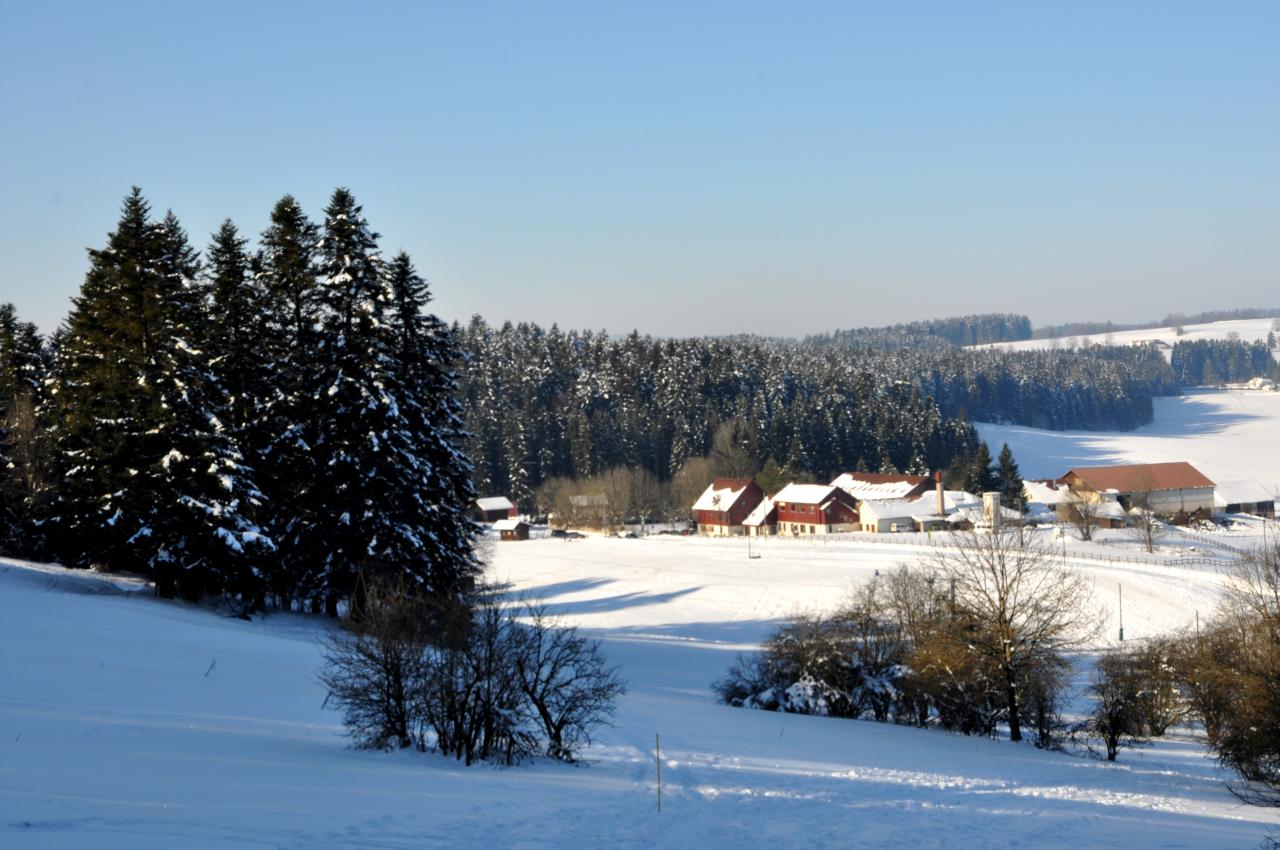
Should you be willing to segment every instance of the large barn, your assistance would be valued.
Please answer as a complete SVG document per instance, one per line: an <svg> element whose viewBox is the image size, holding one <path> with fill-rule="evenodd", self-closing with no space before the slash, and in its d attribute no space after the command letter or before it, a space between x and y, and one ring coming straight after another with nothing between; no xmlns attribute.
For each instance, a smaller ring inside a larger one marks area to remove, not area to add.
<svg viewBox="0 0 1280 850"><path fill-rule="evenodd" d="M1116 501L1126 510L1138 504L1144 504L1157 513L1165 515L1190 514L1199 511L1213 513L1215 483L1186 461L1162 463L1121 465L1102 467L1078 467L1067 472L1062 479L1074 494L1091 502Z"/></svg>
<svg viewBox="0 0 1280 850"><path fill-rule="evenodd" d="M866 500L884 501L891 500L913 500L933 490L933 481L927 476L857 472L845 472L832 481L832 485L840 488L853 497L859 503Z"/></svg>

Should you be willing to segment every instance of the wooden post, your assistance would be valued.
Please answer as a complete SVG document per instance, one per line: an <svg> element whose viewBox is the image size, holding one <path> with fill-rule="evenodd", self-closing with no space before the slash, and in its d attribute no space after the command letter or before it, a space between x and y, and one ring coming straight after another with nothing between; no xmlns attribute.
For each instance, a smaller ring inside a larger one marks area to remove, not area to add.
<svg viewBox="0 0 1280 850"><path fill-rule="evenodd" d="M658 733L655 733L655 759L657 778L657 811L661 812L662 795L660 745L660 737Z"/></svg>

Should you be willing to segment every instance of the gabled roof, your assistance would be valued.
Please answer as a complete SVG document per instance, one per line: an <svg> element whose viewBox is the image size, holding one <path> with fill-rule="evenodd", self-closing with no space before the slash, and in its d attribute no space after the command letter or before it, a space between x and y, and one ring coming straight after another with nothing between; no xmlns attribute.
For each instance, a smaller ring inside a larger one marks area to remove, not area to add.
<svg viewBox="0 0 1280 850"><path fill-rule="evenodd" d="M876 500L899 499L906 497L913 492L928 486L931 481L927 477L901 474L886 474L855 472L846 472L837 477L832 483L859 500Z"/></svg>
<svg viewBox="0 0 1280 850"><path fill-rule="evenodd" d="M790 483L772 497L773 503L804 504L814 504L821 505L829 500L838 488L832 485Z"/></svg>
<svg viewBox="0 0 1280 850"><path fill-rule="evenodd" d="M496 521L493 524L493 528L498 531L513 531L519 526L528 524L516 518L509 518Z"/></svg>
<svg viewBox="0 0 1280 850"><path fill-rule="evenodd" d="M693 511L714 511L725 512L729 511L753 481L749 478L715 478L712 483L702 494L692 507Z"/></svg>
<svg viewBox="0 0 1280 850"><path fill-rule="evenodd" d="M507 497L498 496L494 497L477 498L475 504L483 511L495 511L504 510L509 511L516 507Z"/></svg>
<svg viewBox="0 0 1280 850"><path fill-rule="evenodd" d="M1188 462L1169 462L1167 463L1139 464L1099 467L1079 467L1071 469L1063 477L1074 475L1081 479L1088 487L1098 492L1114 491L1119 493L1206 488L1214 488L1214 483Z"/></svg>
<svg viewBox="0 0 1280 850"><path fill-rule="evenodd" d="M771 515L774 515L774 520L776 523L776 506L774 502L771 498L766 497L761 501L743 521L743 525L752 527L761 526L767 524Z"/></svg>

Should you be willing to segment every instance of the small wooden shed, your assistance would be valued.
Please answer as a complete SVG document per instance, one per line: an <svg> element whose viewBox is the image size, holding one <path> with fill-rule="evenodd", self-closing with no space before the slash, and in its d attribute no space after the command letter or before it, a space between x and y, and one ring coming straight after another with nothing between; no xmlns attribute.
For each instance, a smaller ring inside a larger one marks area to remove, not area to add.
<svg viewBox="0 0 1280 850"><path fill-rule="evenodd" d="M492 526L500 533L500 539L504 541L517 541L528 540L530 535L530 525L522 520L512 518L497 520Z"/></svg>

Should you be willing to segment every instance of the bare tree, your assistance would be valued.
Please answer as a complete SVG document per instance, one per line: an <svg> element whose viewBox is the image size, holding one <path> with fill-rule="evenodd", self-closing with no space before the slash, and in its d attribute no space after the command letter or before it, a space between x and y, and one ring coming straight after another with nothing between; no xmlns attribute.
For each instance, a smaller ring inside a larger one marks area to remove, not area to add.
<svg viewBox="0 0 1280 850"><path fill-rule="evenodd" d="M1091 596L1088 586L1077 574L1058 565L1056 557L1039 542L1004 528L985 532L968 532L957 545L938 552L933 562L937 573L953 583L955 604L972 618L978 627L965 638L974 652L994 663L999 670L1011 740L1022 740L1023 691L1030 676L1096 631L1098 613L1085 610Z"/></svg>
<svg viewBox="0 0 1280 850"><path fill-rule="evenodd" d="M608 665L598 642L582 635L574 628L566 628L547 615L545 605L530 602L524 606L522 621L516 628L514 640L515 680L541 725L545 736L547 756L573 762L582 748L590 743L592 730L613 715L617 698L626 692L626 685L618 674L618 668Z"/></svg>
<svg viewBox="0 0 1280 850"><path fill-rule="evenodd" d="M633 513L641 522L641 533L644 533L644 528L653 518L664 515L669 511L668 498L668 488L646 469L639 468L631 470Z"/></svg>
<svg viewBox="0 0 1280 850"><path fill-rule="evenodd" d="M711 483L714 477L710 461L700 456L686 461L672 479L671 490L672 517L688 519L691 514L691 508L703 492Z"/></svg>
<svg viewBox="0 0 1280 850"><path fill-rule="evenodd" d="M596 478L596 488L606 501L603 507L603 519L606 531L616 531L632 515L635 501L634 484L635 479L631 470L624 467L613 467L599 474Z"/></svg>
<svg viewBox="0 0 1280 850"><path fill-rule="evenodd" d="M1154 488L1148 473L1144 470L1140 472L1135 488L1129 497L1128 524L1131 535L1141 543L1147 552L1153 552L1155 545L1163 536L1164 526L1157 514L1154 505Z"/></svg>
<svg viewBox="0 0 1280 850"><path fill-rule="evenodd" d="M1079 492L1072 490L1068 499L1059 504L1057 511L1058 519L1065 524L1070 524L1075 528L1083 541L1090 541L1098 525L1101 503L1093 491Z"/></svg>
<svg viewBox="0 0 1280 850"><path fill-rule="evenodd" d="M709 459L714 475L741 478L754 476L760 467L757 447L758 437L756 430L750 423L740 417L735 417L720 424L713 437Z"/></svg>
<svg viewBox="0 0 1280 850"><path fill-rule="evenodd" d="M407 582L368 581L361 575L364 602L360 612L322 642L325 666L318 676L342 711L344 724L357 747L372 749L407 748L421 741L416 721L420 713L417 703L426 670L424 654L430 639L428 627L431 618L425 605L414 598Z"/></svg>
<svg viewBox="0 0 1280 850"><path fill-rule="evenodd" d="M1099 659L1090 688L1095 700L1094 710L1086 724L1087 730L1103 740L1108 761L1115 761L1121 747L1138 745L1146 740L1142 706L1144 682L1141 674L1131 655L1124 652L1110 652Z"/></svg>

